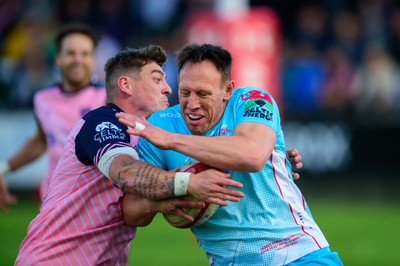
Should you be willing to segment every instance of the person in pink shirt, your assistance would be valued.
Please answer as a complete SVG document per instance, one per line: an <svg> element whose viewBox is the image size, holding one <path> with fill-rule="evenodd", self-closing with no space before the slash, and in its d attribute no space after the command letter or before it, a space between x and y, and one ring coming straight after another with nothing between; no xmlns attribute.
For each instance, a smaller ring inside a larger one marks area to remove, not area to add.
<svg viewBox="0 0 400 266"><path fill-rule="evenodd" d="M65 140L76 122L89 111L105 104L106 100L105 89L91 83L91 77L94 66L94 53L98 40L97 36L87 26L79 24L70 24L61 28L55 37L56 55L55 62L61 73L61 83L38 91L34 97L34 112L37 123L36 133L11 157L6 161L0 163L0 208L6 209L9 204L15 203L15 197L9 193L4 175L10 171L14 171L34 161L46 152L48 153L48 167L47 176L43 181L40 187L40 197L42 201L46 193L50 178L63 152Z"/></svg>
<svg viewBox="0 0 400 266"><path fill-rule="evenodd" d="M166 60L166 52L156 44L137 49L127 49L118 53L105 64L107 100L108 104L89 112L75 125L66 141L64 152L49 182L48 192L42 203L39 214L33 219L21 244L15 265L125 265L130 251L130 242L135 236L137 226L146 226L151 222L157 212L172 212L190 221L194 219L182 211L181 207L204 207L204 201L226 206L228 201L238 201L245 195L236 189L242 186L239 182L233 181L228 174L212 169L196 174L165 171L139 160L135 149L137 138L126 133L127 127L118 122L115 113L122 112L148 117L154 112L169 106L167 96L172 92L166 81L162 67ZM129 225L125 223L121 208L121 203L126 192L137 198L131 203L133 222ZM187 201L176 198L188 194L197 197L201 202Z"/></svg>

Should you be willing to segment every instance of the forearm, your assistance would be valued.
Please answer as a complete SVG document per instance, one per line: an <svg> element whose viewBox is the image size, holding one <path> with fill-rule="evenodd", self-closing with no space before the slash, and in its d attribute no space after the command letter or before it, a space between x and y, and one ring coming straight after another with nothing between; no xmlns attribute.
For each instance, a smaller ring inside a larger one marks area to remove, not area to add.
<svg viewBox="0 0 400 266"><path fill-rule="evenodd" d="M126 154L118 154L114 157L106 158L103 154L104 161L99 164L99 170L113 182L118 187L125 193L143 197L152 200L157 201L165 199L170 199L176 196L191 195L201 201L213 203L223 206L227 205L227 200L232 201L238 201L243 195L243 193L233 188L242 188L242 184L229 178L229 174L214 169L210 169L197 173L179 173L165 171L143 162L139 161L130 155Z"/></svg>
<svg viewBox="0 0 400 266"><path fill-rule="evenodd" d="M246 122L239 124L234 130L232 136L221 136L211 137L199 136L171 133L150 124L135 116L124 113L118 113L117 116L120 122L130 127L127 131L130 134L136 135L144 138L158 148L165 150L174 150L194 158L202 162L215 167L230 170L253 172L259 171L263 168L275 145L276 137L275 133L269 126L256 123ZM136 131L136 123L143 123L145 127Z"/></svg>
<svg viewBox="0 0 400 266"><path fill-rule="evenodd" d="M14 155L7 160L10 170L11 171L19 169L19 168L28 164L37 159L46 152L46 143L41 142L37 138L33 137L25 143L25 145L18 150Z"/></svg>
<svg viewBox="0 0 400 266"><path fill-rule="evenodd" d="M260 159L263 158L263 154L258 154L257 152L258 148L251 143L247 142L242 138L237 136L232 136L226 137L222 136L218 137L207 137L183 135L174 134L170 141L171 149L194 158L206 164L222 169L241 171L247 171L249 172L256 171L259 164Z"/></svg>
<svg viewBox="0 0 400 266"><path fill-rule="evenodd" d="M151 223L158 211L154 202L145 198L133 195L125 195L123 199L121 207L125 223L132 226L138 227L142 227L146 226Z"/></svg>
<svg viewBox="0 0 400 266"><path fill-rule="evenodd" d="M149 164L137 160L130 157L126 156L115 159L112 164L110 170L110 177L113 183L126 193L132 194L155 200L165 199L170 198L175 196L174 191L174 179L175 173L162 170Z"/></svg>
<svg viewBox="0 0 400 266"><path fill-rule="evenodd" d="M238 126L232 136L227 136L209 137L186 135L171 134L169 141L170 148L179 152L187 155L209 165L222 169L246 172L256 172L261 171L269 157L275 145L276 137L274 131L269 127L252 123L243 123Z"/></svg>

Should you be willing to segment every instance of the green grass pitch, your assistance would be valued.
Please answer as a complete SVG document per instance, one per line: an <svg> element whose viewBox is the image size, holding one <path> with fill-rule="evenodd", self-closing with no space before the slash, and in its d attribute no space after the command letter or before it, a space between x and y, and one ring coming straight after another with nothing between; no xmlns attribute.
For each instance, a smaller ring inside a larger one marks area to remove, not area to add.
<svg viewBox="0 0 400 266"><path fill-rule="evenodd" d="M399 245L400 233L399 227L400 221L400 202L382 202L374 201L319 198L308 201L314 217L330 243L332 250L338 251L344 265L356 266L399 265L400 259ZM150 226L138 229L137 236L133 242L128 265L142 266L163 265L170 266L189 265L208 265L206 257L197 245L195 239L191 234L189 230L173 228L164 221L161 215L158 215ZM0 255L0 265L5 266L13 265L17 254L19 245L23 238L30 220L36 215L38 209L37 204L28 198L20 197L17 205L10 208L8 212L0 212L0 247L2 251Z"/></svg>

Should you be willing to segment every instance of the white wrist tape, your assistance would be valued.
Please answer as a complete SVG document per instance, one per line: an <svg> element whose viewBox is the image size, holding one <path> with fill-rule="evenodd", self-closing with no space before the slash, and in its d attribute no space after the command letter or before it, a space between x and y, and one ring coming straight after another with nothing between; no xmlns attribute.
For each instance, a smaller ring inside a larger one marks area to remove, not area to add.
<svg viewBox="0 0 400 266"><path fill-rule="evenodd" d="M135 128L134 129L138 130L142 130L146 127L144 125L139 122L136 122Z"/></svg>
<svg viewBox="0 0 400 266"><path fill-rule="evenodd" d="M174 182L174 192L175 196L179 196L186 195L187 193L187 188L188 186L190 173L181 172L177 172L175 175Z"/></svg>
<svg viewBox="0 0 400 266"><path fill-rule="evenodd" d="M103 174L104 175L110 179L109 173L109 169L112 162L114 158L120 155L128 155L137 160L138 160L138 155L136 151L132 148L128 147L118 147L120 148L115 148L108 151L102 156L97 166L98 168Z"/></svg>
<svg viewBox="0 0 400 266"><path fill-rule="evenodd" d="M9 165L7 161L2 161L4 162L0 162L0 175L4 176L6 174L9 172L10 172L10 170Z"/></svg>

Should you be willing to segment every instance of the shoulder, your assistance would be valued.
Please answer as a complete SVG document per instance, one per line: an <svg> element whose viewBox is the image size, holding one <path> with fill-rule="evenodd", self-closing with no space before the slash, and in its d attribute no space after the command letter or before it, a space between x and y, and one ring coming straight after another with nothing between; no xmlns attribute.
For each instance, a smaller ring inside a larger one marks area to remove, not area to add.
<svg viewBox="0 0 400 266"><path fill-rule="evenodd" d="M115 108L111 105L110 105L100 107L89 112L83 116L84 124L81 130L80 135L84 135L95 136L94 138L88 138L91 139L97 140L101 143L107 140L111 140L112 139L117 140L121 140L125 139L129 143L129 137L127 133L126 135L127 126L121 124L115 116L116 113L122 110Z"/></svg>
<svg viewBox="0 0 400 266"><path fill-rule="evenodd" d="M118 121L115 116L115 115L118 111L108 105L106 106L102 106L92 110L83 116L83 120L88 121L102 119L106 118Z"/></svg>
<svg viewBox="0 0 400 266"><path fill-rule="evenodd" d="M265 101L272 105L275 105L275 101L272 96L268 91L259 88L251 87L246 87L242 88L238 88L233 91L231 98L233 100L244 102Z"/></svg>
<svg viewBox="0 0 400 266"><path fill-rule="evenodd" d="M47 87L41 89L35 93L35 98L38 98L43 97L48 95L52 95L61 93L61 88L59 84L57 84Z"/></svg>
<svg viewBox="0 0 400 266"><path fill-rule="evenodd" d="M105 87L101 84L90 84L86 89L98 92L104 92L106 91Z"/></svg>
<svg viewBox="0 0 400 266"><path fill-rule="evenodd" d="M99 90L105 90L105 88L104 84L95 83L91 83L91 87L92 87Z"/></svg>

